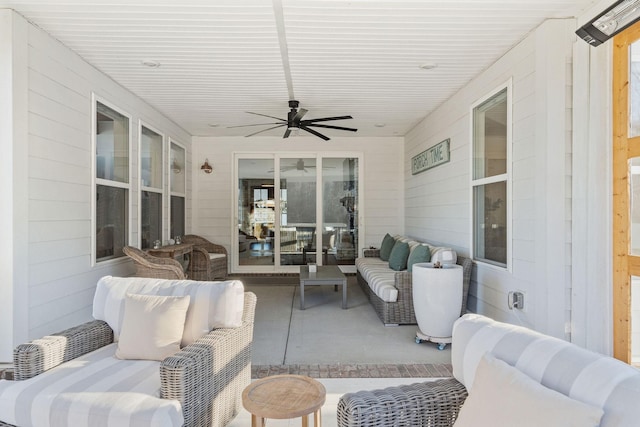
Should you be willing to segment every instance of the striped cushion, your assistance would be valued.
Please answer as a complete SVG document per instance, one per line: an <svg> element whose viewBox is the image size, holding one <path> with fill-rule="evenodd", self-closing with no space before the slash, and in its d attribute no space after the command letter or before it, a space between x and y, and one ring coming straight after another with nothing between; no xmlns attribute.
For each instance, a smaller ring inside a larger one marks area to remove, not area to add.
<svg viewBox="0 0 640 427"><path fill-rule="evenodd" d="M453 375L470 390L476 369L483 354L488 352L518 369L539 383L571 398L604 409L601 427L617 427L637 425L640 415L640 371L612 358L586 350L565 341L538 333L526 328L497 322L486 317L474 314L467 314L455 322L453 332L452 357Z"/></svg>
<svg viewBox="0 0 640 427"><path fill-rule="evenodd" d="M215 328L238 327L242 325L242 317L244 305L244 288L242 282L235 280L219 282L211 282L184 280L172 280L134 277L124 278L105 276L98 281L93 304L93 318L107 322L114 332L114 338L117 342L121 329L121 325L124 314L125 297L127 293L166 296L181 296L190 295L190 301L181 346L190 344L210 331Z"/></svg>
<svg viewBox="0 0 640 427"><path fill-rule="evenodd" d="M159 361L121 360L114 358L116 344L111 344L24 381L0 381L0 420L17 426L50 427L85 426L117 426L122 427L181 426L184 422L181 406L178 401L160 398Z"/></svg>
<svg viewBox="0 0 640 427"><path fill-rule="evenodd" d="M398 291L395 285L395 277L396 271L390 269L387 261L383 261L379 258L371 257L356 258L356 267L371 289L379 298L386 302L397 302Z"/></svg>

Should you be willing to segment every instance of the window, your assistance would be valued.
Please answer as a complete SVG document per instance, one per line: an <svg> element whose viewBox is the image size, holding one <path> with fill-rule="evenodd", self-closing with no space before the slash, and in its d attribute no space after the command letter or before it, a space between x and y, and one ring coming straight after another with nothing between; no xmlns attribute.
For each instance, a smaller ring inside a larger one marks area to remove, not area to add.
<svg viewBox="0 0 640 427"><path fill-rule="evenodd" d="M473 108L472 118L473 140L472 144L473 156L472 176L473 234L473 255L476 260L503 267L507 267L509 233L508 220L509 169L510 123L510 86L508 85L491 96L483 100Z"/></svg>
<svg viewBox="0 0 640 427"><path fill-rule="evenodd" d="M141 188L140 213L141 239L141 248L145 249L153 247L153 243L156 239L162 241L163 197L163 136L144 126L141 126L140 139L140 166Z"/></svg>
<svg viewBox="0 0 640 427"><path fill-rule="evenodd" d="M169 157L170 165L170 235L173 239L176 236L184 236L185 232L185 211L186 183L185 170L186 160L185 149L174 142L170 143L170 155Z"/></svg>
<svg viewBox="0 0 640 427"><path fill-rule="evenodd" d="M124 256L122 249L128 242L128 221L130 184L129 157L129 143L130 137L129 118L100 102L95 101L95 119L93 132L95 137L95 175L96 179L95 198L95 260L99 262Z"/></svg>

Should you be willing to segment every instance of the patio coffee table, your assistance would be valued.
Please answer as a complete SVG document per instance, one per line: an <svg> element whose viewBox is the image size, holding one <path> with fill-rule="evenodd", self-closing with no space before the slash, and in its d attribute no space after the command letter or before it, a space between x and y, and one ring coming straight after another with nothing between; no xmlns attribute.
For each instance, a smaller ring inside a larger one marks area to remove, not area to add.
<svg viewBox="0 0 640 427"><path fill-rule="evenodd" d="M318 285L332 285L336 286L336 291L338 285L342 285L343 296L342 301L342 308L347 310L347 281L346 277L337 265L321 266L317 266L317 272L309 272L308 265L300 265L300 309L304 311L304 290L305 286Z"/></svg>

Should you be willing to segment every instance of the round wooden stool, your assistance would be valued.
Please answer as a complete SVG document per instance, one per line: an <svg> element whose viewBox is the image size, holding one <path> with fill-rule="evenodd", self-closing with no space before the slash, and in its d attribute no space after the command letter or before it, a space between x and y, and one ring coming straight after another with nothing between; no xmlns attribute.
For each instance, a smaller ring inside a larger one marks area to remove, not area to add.
<svg viewBox="0 0 640 427"><path fill-rule="evenodd" d="M321 408L326 398L326 391L323 385L317 381L309 377L298 375L274 375L255 381L245 388L242 395L243 407L252 414L252 427L265 427L265 418L278 419L286 419L302 417L302 427L308 427L308 415L313 412L315 427L321 427Z"/></svg>

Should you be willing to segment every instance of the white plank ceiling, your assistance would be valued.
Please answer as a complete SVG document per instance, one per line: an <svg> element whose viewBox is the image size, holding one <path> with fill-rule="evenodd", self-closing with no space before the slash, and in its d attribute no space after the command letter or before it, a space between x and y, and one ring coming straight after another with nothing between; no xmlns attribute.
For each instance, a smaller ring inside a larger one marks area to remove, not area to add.
<svg viewBox="0 0 640 427"><path fill-rule="evenodd" d="M502 55L547 18L577 16L595 0L275 0L34 0L16 1L0 0L0 8L11 8L76 52L96 67L161 111L193 135L238 136L261 130L260 126L228 128L239 125L272 122L245 111L286 118L289 98L300 100L300 106L309 110L306 119L329 116L352 115L354 119L330 123L359 129L356 134L334 130L322 130L327 136L402 136L439 105ZM152 69L141 63L148 60L158 62L160 66ZM277 136L285 132L281 128L260 134ZM418 66L428 63L438 66L427 71Z"/></svg>

